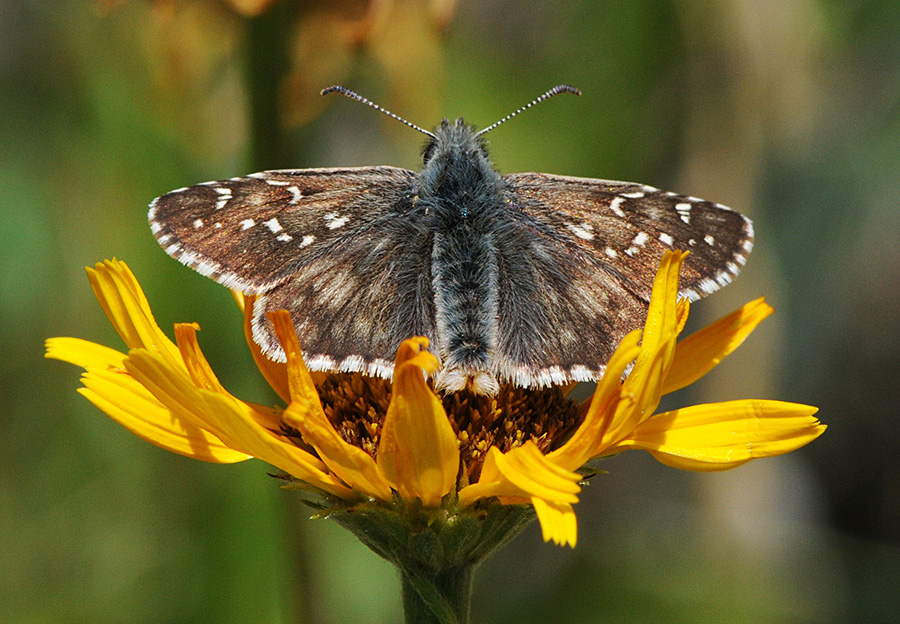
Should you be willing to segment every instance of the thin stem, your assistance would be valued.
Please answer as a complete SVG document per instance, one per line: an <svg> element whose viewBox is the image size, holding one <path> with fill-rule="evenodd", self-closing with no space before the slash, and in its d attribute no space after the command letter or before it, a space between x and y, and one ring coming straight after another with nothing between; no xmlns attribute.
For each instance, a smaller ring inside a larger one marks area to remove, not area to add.
<svg viewBox="0 0 900 624"><path fill-rule="evenodd" d="M247 20L246 41L246 84L249 112L250 139L249 154L251 168L258 170L285 167L283 149L283 130L280 111L281 97L281 87L289 65L288 47L289 29L292 22L290 14L291 3L274 3L270 8L259 15Z"/></svg>
<svg viewBox="0 0 900 624"><path fill-rule="evenodd" d="M245 23L244 60L244 87L247 95L248 133L247 167L254 171L285 167L284 132L280 110L281 85L290 65L288 53L293 21L290 16L292 3L276 3L256 17L247 19ZM292 585L285 589L285 595L290 597L289 609L299 622L310 622L314 620L312 592L315 588L314 577L311 573L305 531L302 527L292 532L288 543L291 554ZM286 506L291 518L300 517L295 504Z"/></svg>

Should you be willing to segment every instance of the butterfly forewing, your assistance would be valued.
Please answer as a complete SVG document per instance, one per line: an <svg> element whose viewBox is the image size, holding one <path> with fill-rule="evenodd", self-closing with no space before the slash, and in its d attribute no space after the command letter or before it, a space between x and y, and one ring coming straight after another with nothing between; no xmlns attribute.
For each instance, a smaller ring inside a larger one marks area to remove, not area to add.
<svg viewBox="0 0 900 624"><path fill-rule="evenodd" d="M197 185L168 193L151 203L150 224L160 243L172 257L229 287L259 295L254 308L253 337L269 356L283 361L283 353L266 314L283 308L290 311L310 367L315 370L358 370L390 376L393 358L401 341L413 335L433 335L433 299L430 280L430 239L412 205L415 173L395 167L267 171L243 177Z"/></svg>
<svg viewBox="0 0 900 624"><path fill-rule="evenodd" d="M408 170L391 167L370 167L366 168L268 171L232 179L205 183L176 190L156 199L150 206L149 219L154 234L167 253L190 267L228 287L254 294L263 293L292 276L297 266L324 255L348 236L368 230L395 198L409 194L415 174Z"/></svg>
<svg viewBox="0 0 900 624"><path fill-rule="evenodd" d="M724 206L693 197L662 191L650 186L632 183L534 173L504 175L513 192L513 202L521 212L547 225L551 231L564 235L603 267L606 273L617 277L628 290L645 302L649 300L653 277L664 251L676 249L690 251L681 274L681 293L694 300L711 293L730 282L739 272L752 249L753 239L752 223L744 216Z"/></svg>

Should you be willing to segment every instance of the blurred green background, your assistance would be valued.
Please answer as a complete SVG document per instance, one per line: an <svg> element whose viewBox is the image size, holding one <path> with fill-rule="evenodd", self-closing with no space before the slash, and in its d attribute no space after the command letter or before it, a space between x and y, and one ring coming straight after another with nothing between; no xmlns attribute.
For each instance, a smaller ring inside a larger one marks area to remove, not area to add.
<svg viewBox="0 0 900 624"><path fill-rule="evenodd" d="M644 454L619 455L586 489L578 506L579 543L575 551L544 544L534 526L480 568L474 605L476 622L900 622L900 408L900 3L889 0L758 2L747 0L600 2L307 1L0 2L0 479L0 622L399 622L399 582L391 568L328 520L316 520L254 460L235 466L208 465L160 451L119 427L76 394L78 369L43 357L44 338L73 335L121 348L89 289L82 267L114 255L127 261L139 277L164 329L176 321L199 321L201 344L226 385L244 399L275 402L250 362L228 291L167 258L148 231L145 207L152 198L176 187L271 168L388 164L418 168L422 136L358 104L316 93L329 84L343 83L423 127L460 115L482 128L557 83L575 84L585 96L550 101L490 133L495 164L503 172L527 170L638 181L732 205L755 219L757 246L740 280L693 309L692 321L708 321L763 293L778 311L721 367L677 402L773 397L817 405L829 431L802 451L721 474L696 475L665 468Z"/></svg>

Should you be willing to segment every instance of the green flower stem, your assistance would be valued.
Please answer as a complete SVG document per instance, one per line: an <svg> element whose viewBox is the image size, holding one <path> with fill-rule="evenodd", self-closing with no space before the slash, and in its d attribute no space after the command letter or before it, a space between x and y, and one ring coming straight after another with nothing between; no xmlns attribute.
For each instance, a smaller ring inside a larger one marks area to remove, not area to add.
<svg viewBox="0 0 900 624"><path fill-rule="evenodd" d="M412 572L408 570L401 570L403 606L407 624L468 624L475 565L465 565L455 567L433 574L424 571Z"/></svg>
<svg viewBox="0 0 900 624"><path fill-rule="evenodd" d="M468 624L474 572L479 563L491 553L503 546L534 519L534 510L529 506L488 504L482 509L424 509L415 504L409 505L398 499L390 507L374 502L323 509L323 513L352 532L370 549L396 566L402 579L403 601L407 624Z"/></svg>

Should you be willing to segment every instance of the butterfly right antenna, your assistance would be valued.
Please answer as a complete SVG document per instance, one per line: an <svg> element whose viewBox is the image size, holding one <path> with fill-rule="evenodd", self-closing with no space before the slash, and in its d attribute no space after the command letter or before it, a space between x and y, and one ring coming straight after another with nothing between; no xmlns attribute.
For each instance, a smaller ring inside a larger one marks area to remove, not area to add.
<svg viewBox="0 0 900 624"><path fill-rule="evenodd" d="M432 138L436 138L434 134L404 119L369 100L361 96L355 92L342 86L336 85L324 89L319 93L322 95L327 95L331 93L338 93L352 99L356 100L365 104L422 133Z"/></svg>
<svg viewBox="0 0 900 624"><path fill-rule="evenodd" d="M486 133L519 114L539 103L561 93L570 93L579 96L583 93L578 89L569 85L557 85L532 101L524 106L520 108L491 125L477 132L476 137Z"/></svg>

